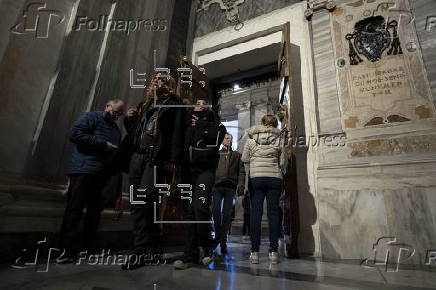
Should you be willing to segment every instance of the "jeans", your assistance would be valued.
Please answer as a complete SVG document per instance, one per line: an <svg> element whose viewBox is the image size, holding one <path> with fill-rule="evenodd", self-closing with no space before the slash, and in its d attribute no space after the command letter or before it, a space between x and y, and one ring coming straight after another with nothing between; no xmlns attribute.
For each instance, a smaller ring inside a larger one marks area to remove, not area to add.
<svg viewBox="0 0 436 290"><path fill-rule="evenodd" d="M269 252L278 252L278 240L280 232L279 215L279 202L282 191L282 179L270 177L257 177L251 179L254 190L254 194L252 194L250 199L251 211L251 228L250 235L251 233L252 252L258 252L260 247L261 227L261 223L263 212L263 203L266 196L267 201L267 207L269 227L269 237L270 243Z"/></svg>
<svg viewBox="0 0 436 290"><path fill-rule="evenodd" d="M250 235L250 214L244 212L243 217L243 218L242 235L244 236L246 235Z"/></svg>
<svg viewBox="0 0 436 290"><path fill-rule="evenodd" d="M65 248L68 254L72 254L76 251L74 241L83 213L84 208L87 208L83 225L84 239L84 247L88 250L94 250L96 235L100 220L101 213L103 209L103 202L102 191L106 182L106 177L89 174L77 174L68 176L70 181L67 193L67 203L63 219L60 235L60 242L62 247Z"/></svg>
<svg viewBox="0 0 436 290"><path fill-rule="evenodd" d="M161 236L159 224L154 223L154 203L156 203L156 219L159 220L158 201L158 191L154 185L154 167L150 165L146 154L134 153L131 159L129 174L129 186L133 185L135 201L145 201L145 204L131 204L131 216L133 223L133 230L134 248L135 252L140 254L145 253L148 248L155 251L160 251L161 245L160 235ZM157 181L159 184L163 175L161 170L157 170ZM136 195L146 195L146 197L136 197ZM145 190L145 192L137 192L138 189Z"/></svg>
<svg viewBox="0 0 436 290"><path fill-rule="evenodd" d="M193 168L191 171L192 201L186 200L185 203L185 221L192 222L192 223L185 223L185 254L194 257L198 257L199 253L199 247L201 247L205 250L213 250L216 246L211 234L211 215L212 215L210 207L211 203L211 193L215 178L215 169L197 169Z"/></svg>
<svg viewBox="0 0 436 290"><path fill-rule="evenodd" d="M235 195L235 189L224 187L217 187L213 189L213 215L215 230L215 234L217 242L224 245L227 241L227 235L229 231L231 225L232 219L232 211L233 203Z"/></svg>

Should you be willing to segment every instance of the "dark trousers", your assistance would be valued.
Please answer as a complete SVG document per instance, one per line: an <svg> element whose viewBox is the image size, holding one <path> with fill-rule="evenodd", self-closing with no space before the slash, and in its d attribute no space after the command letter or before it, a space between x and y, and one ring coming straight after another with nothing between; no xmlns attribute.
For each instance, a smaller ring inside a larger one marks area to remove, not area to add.
<svg viewBox="0 0 436 290"><path fill-rule="evenodd" d="M213 189L213 215L216 241L224 245L227 241L227 235L229 231L231 225L232 219L232 211L233 203L235 195L235 189L224 187L217 187Z"/></svg>
<svg viewBox="0 0 436 290"><path fill-rule="evenodd" d="M242 234L243 236L247 234L248 235L250 235L250 213L245 213L245 211L243 215L243 219Z"/></svg>
<svg viewBox="0 0 436 290"><path fill-rule="evenodd" d="M266 196L267 201L267 210L269 226L269 235L270 245L269 252L277 252L278 248L278 240L280 231L279 216L279 202L282 191L282 179L270 177L257 177L251 179L254 190L254 194L252 194L250 199L251 211L251 234L252 252L259 252L261 232L261 223L263 212L263 203Z"/></svg>
<svg viewBox="0 0 436 290"><path fill-rule="evenodd" d="M69 176L69 185L67 193L67 203L63 219L60 235L60 242L62 247L65 248L68 254L73 254L77 249L74 241L76 236L83 213L84 208L86 207L86 212L83 226L84 248L88 250L94 250L96 235L100 220L101 212L103 209L103 202L102 191L106 182L106 178L102 176L87 174L77 174Z"/></svg>
<svg viewBox="0 0 436 290"><path fill-rule="evenodd" d="M129 186L133 186L134 201L145 201L145 204L133 204L131 199L131 217L133 224L133 237L134 249L136 253L144 253L148 250L160 252L161 250L161 236L159 224L154 222L154 207L156 207L156 220L159 220L159 213L158 209L159 205L158 190L154 185L154 167L149 164L146 154L134 153L131 159L129 174ZM163 172L159 169L157 173L156 179L158 183L162 180Z"/></svg>
<svg viewBox="0 0 436 290"><path fill-rule="evenodd" d="M215 244L211 234L211 217L212 215L210 207L211 203L211 193L215 178L215 169L199 169L193 168L191 172L192 197L192 201L185 200L185 221L190 223L185 223L185 254L195 257L198 257L199 253L199 247L201 247L206 251L215 249ZM188 196L186 193L182 196Z"/></svg>

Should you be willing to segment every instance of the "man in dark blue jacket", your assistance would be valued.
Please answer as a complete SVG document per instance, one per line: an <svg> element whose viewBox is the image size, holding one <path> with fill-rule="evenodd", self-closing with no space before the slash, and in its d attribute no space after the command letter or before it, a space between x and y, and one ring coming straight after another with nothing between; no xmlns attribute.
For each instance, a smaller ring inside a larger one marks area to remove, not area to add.
<svg viewBox="0 0 436 290"><path fill-rule="evenodd" d="M103 207L102 191L106 183L108 175L107 170L105 166L114 151L116 151L121 141L121 132L118 126L115 122L124 112L124 102L120 100L112 100L108 102L104 111L89 112L81 116L73 125L70 132L70 141L75 144L68 172L69 180L69 186L67 194L67 202L61 230L61 245L65 250L64 255L58 259L57 263L69 263L74 262L75 254L74 240L83 212L84 207L87 208L83 226L84 236L84 247L88 250L92 250Z"/></svg>

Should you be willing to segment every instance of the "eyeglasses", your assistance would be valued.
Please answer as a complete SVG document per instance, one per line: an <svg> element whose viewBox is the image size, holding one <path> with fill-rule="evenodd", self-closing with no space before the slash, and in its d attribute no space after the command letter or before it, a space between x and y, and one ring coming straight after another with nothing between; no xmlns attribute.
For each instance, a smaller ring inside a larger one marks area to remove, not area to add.
<svg viewBox="0 0 436 290"><path fill-rule="evenodd" d="M125 110L121 109L122 110L117 110L113 108L115 107L111 106L112 110L112 112L111 110L112 114L119 116L123 115L125 114Z"/></svg>

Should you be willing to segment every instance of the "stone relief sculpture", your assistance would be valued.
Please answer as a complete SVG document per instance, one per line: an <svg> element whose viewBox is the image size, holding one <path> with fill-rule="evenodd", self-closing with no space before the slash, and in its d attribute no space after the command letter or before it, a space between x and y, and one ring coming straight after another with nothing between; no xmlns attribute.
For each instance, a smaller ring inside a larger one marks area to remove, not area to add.
<svg viewBox="0 0 436 290"><path fill-rule="evenodd" d="M344 130L350 130L373 127L387 127L391 124L408 123L420 120L434 118L434 106L431 88L426 73L421 51L418 45L415 49L407 49L410 44L416 43L417 35L416 26L402 20L402 16L406 15L413 20L414 16L408 0L395 0L395 6L382 0L349 2L338 5L336 12L330 15L334 54L337 61L336 67L342 123Z"/></svg>
<svg viewBox="0 0 436 290"><path fill-rule="evenodd" d="M229 22L234 26L235 30L239 30L243 28L244 24L240 19L239 16L239 10L238 6L244 3L246 1L244 0L199 0L199 4L197 12L208 9L210 5L215 4L219 4L222 10L225 10L226 17Z"/></svg>
<svg viewBox="0 0 436 290"><path fill-rule="evenodd" d="M349 44L349 56L351 65L357 65L363 61L360 57L359 54L363 55L372 62L376 62L380 60L384 51L390 46L391 46L387 54L392 55L402 54L403 53L397 31L398 23L396 20L386 22L384 17L380 16L373 16L364 19L356 23L353 33L349 33L345 37ZM392 37L391 34L390 29L392 29Z"/></svg>

